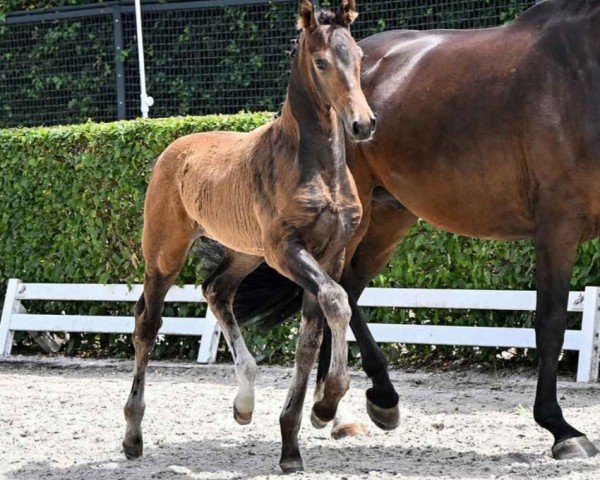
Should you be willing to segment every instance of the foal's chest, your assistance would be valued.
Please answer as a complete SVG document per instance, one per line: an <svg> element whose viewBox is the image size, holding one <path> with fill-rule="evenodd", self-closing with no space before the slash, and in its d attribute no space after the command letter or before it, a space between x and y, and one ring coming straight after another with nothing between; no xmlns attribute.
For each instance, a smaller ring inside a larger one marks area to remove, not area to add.
<svg viewBox="0 0 600 480"><path fill-rule="evenodd" d="M332 191L324 185L319 184L310 186L297 196L298 206L303 218L301 229L301 235L308 249L315 257L320 258L326 257L329 253L336 254L345 247L352 237L358 226L362 217L362 208L358 198L352 188L338 188Z"/></svg>

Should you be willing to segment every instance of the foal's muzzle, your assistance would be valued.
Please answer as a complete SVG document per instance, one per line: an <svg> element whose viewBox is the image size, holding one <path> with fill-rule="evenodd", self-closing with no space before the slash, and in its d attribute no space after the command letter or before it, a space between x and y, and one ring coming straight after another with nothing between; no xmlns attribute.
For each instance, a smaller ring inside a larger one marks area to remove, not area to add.
<svg viewBox="0 0 600 480"><path fill-rule="evenodd" d="M368 121L354 121L352 125L352 135L354 139L361 141L367 140L371 138L376 129L376 125L377 123L376 119L373 115Z"/></svg>

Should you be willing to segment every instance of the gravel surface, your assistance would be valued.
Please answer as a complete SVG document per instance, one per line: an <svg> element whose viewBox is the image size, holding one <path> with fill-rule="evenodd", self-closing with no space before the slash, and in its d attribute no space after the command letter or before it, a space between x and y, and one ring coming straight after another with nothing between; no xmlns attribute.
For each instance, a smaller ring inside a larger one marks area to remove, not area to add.
<svg viewBox="0 0 600 480"><path fill-rule="evenodd" d="M278 465L280 443L278 417L290 381L291 369L262 367L257 386L257 405L252 424L244 428L234 423L230 405L236 388L232 366L204 366L153 362L146 390L145 457L131 462L124 460L120 445L125 426L122 411L131 383L131 362L16 358L0 362L0 479L29 480L260 479L281 478ZM314 431L308 418L311 402L307 401L300 437L306 472L291 476L312 479L396 478L401 479L600 479L600 458L557 462L550 457L550 435L535 425L531 415L534 387L534 378L508 374L496 376L474 372L428 373L391 372L401 397L402 424L395 432L384 433L371 424L364 409L364 389L369 385L360 371L352 371L352 387L343 403L345 411L368 426L367 436L335 441L329 437L329 429ZM600 386L577 385L567 379L561 382L560 393L567 418L600 447Z"/></svg>

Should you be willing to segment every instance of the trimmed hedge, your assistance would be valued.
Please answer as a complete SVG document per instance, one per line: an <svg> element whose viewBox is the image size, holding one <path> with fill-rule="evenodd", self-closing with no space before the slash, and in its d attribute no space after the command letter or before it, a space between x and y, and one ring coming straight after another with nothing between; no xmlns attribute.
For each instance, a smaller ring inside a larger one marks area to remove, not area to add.
<svg viewBox="0 0 600 480"><path fill-rule="evenodd" d="M0 299L8 278L17 277L30 282L133 283L141 281L143 268L140 251L143 201L149 175L156 157L176 138L194 132L217 130L247 131L268 122L272 113L127 121L107 124L86 123L82 125L63 127L0 130ZM527 289L534 288L534 250L531 242L490 242L449 235L420 221L399 248L390 265L375 281L376 286L393 286L439 288ZM488 312L413 311L382 309L369 312L375 321L468 325L530 326L533 318L530 314ZM294 350L295 322L269 333L247 332L253 349L262 359L288 360ZM69 350L83 354L132 354L128 337L73 335ZM444 358L494 359L496 349L447 348L413 347L403 350L396 346L386 346L392 360L414 355L421 357L442 353ZM573 288L600 284L600 242L594 241L582 245L573 280ZM131 313L132 305L52 304L43 306L49 311L81 313ZM169 337L158 344L157 356L192 357L196 354L197 342L191 338ZM180 278L180 283L199 283L201 278L199 262L191 254ZM199 315L198 307L186 305L168 306L167 315Z"/></svg>
<svg viewBox="0 0 600 480"><path fill-rule="evenodd" d="M89 123L65 127L0 130L0 298L3 298L7 278L16 277L32 282L133 283L141 281L143 270L140 249L143 201L150 172L156 158L173 140L189 133L216 130L250 131L273 118L271 113L259 113L230 116L216 116L127 121L104 124ZM105 336L84 336L84 345L79 345L80 336L73 336L74 342L69 346L73 351L91 349L127 354L131 352L126 341L123 345ZM35 306L73 313L131 313L131 305L66 304ZM159 350L166 347L165 354L194 356L193 349L198 343L193 339L170 338ZM199 283L198 265L191 256L180 278L181 283ZM182 305L179 314L190 315L199 313L190 306Z"/></svg>

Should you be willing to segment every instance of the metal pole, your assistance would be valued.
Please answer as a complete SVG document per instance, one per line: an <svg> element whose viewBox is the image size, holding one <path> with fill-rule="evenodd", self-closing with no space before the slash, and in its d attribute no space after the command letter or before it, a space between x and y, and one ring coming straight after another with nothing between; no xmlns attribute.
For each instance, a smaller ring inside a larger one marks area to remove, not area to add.
<svg viewBox="0 0 600 480"><path fill-rule="evenodd" d="M135 0L136 28L137 35L138 57L139 65L140 87L141 109L143 119L148 117L149 108L154 104L153 98L147 95L146 86L144 54L142 32L141 9L140 0Z"/></svg>
<svg viewBox="0 0 600 480"><path fill-rule="evenodd" d="M117 100L117 117L120 119L125 119L126 115L125 94L125 77L123 61L121 56L123 51L123 34L121 9L120 5L117 5L112 8L113 16L114 41L115 47L115 60L116 78Z"/></svg>

